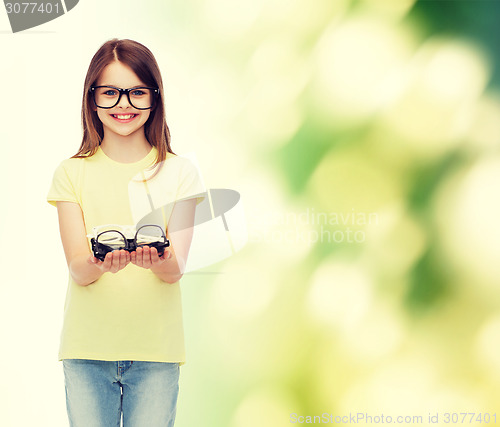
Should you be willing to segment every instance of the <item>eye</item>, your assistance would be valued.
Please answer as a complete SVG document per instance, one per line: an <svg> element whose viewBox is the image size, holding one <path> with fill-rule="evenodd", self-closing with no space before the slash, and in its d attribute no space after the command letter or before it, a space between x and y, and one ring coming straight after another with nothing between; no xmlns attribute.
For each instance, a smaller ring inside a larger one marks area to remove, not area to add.
<svg viewBox="0 0 500 427"><path fill-rule="evenodd" d="M106 89L105 91L104 89L103 95L112 96L117 96L118 94L118 92L116 90L112 89Z"/></svg>
<svg viewBox="0 0 500 427"><path fill-rule="evenodd" d="M148 91L143 89L136 89L132 91L131 90L131 95L134 96L142 96L147 95Z"/></svg>

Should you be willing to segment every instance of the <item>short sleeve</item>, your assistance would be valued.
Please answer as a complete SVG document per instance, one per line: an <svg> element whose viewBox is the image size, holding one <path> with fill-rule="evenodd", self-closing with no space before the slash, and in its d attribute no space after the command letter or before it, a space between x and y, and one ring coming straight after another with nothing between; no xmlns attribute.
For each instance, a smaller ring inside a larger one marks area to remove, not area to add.
<svg viewBox="0 0 500 427"><path fill-rule="evenodd" d="M201 177L197 168L189 159L186 159L185 164L182 170L179 182L179 187L177 193L177 200L184 200L193 198L197 198L197 204L201 203L205 197L206 191L202 181Z"/></svg>
<svg viewBox="0 0 500 427"><path fill-rule="evenodd" d="M76 193L74 185L70 178L65 162L63 161L56 169L54 173L52 183L49 191L47 197L47 202L56 207L56 201L66 201L78 203L78 199Z"/></svg>

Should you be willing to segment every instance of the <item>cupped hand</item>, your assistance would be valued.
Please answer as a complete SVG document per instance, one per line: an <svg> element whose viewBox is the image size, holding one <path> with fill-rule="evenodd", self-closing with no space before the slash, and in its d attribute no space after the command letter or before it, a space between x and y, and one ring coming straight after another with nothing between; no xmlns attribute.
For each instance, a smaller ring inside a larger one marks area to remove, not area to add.
<svg viewBox="0 0 500 427"><path fill-rule="evenodd" d="M92 255L89 256L88 261L89 263L93 264L102 270L103 273L106 272L116 273L126 267L131 261L131 256L129 252L123 249L113 251L106 254L104 261L101 261Z"/></svg>
<svg viewBox="0 0 500 427"><path fill-rule="evenodd" d="M160 268L162 264L172 257L172 253L165 249L163 254L160 257L156 248L152 247L144 246L136 249L136 251L131 252L131 262L137 266L149 269L155 269Z"/></svg>

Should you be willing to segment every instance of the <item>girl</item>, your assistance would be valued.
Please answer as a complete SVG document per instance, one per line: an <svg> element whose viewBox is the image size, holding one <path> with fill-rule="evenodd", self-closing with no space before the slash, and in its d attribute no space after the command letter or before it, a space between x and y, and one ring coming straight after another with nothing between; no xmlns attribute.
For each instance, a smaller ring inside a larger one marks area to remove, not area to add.
<svg viewBox="0 0 500 427"><path fill-rule="evenodd" d="M64 312L64 319L58 359L63 361L68 418L72 427L120 427L120 418L126 427L174 426L178 389L179 367L185 362L179 279L183 274L191 241L195 207L202 199L203 188L197 170L189 160L175 155L171 149L169 131L165 118L163 85L157 62L148 48L134 41L113 39L103 44L92 59L85 79L82 108L83 139L77 154L61 162L55 172L47 201L57 207L61 238L69 271L69 279ZM147 213L142 205L143 199L152 200L150 189L154 187L157 196L174 203L167 213L163 212L164 228L171 245L161 253L153 246L142 246L134 239L135 247L108 252L102 261L93 255L87 237L97 228L117 228L125 235L127 227L138 223L141 216ZM155 172L150 178L145 178L145 170ZM141 198L140 189L147 191L147 198ZM160 176L169 178L157 183ZM137 182L136 175L144 178Z"/></svg>

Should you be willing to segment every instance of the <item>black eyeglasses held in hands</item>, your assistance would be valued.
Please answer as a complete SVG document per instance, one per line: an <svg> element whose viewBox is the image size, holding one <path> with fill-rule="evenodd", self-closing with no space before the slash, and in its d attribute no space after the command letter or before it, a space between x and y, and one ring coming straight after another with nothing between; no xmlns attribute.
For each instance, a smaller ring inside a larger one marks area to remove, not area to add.
<svg viewBox="0 0 500 427"><path fill-rule="evenodd" d="M165 248L170 246L170 243L161 227L157 225L144 225L137 229L133 238L130 237L133 226L109 225L94 227L94 233L91 239L91 245L94 256L103 262L106 254L115 250L125 250L129 252L135 251L139 247L147 246L156 248L159 256L163 255Z"/></svg>

